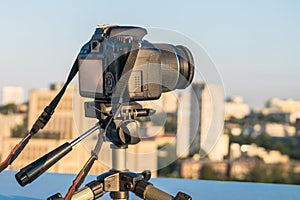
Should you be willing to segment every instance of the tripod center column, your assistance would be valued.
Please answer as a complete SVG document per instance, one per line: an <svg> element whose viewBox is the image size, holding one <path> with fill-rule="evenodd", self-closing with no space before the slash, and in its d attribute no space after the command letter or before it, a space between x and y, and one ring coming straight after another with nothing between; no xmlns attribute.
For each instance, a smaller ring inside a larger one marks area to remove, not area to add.
<svg viewBox="0 0 300 200"><path fill-rule="evenodd" d="M118 171L125 171L126 169L126 150L127 146L121 147L117 146L113 144L111 144L110 147L112 151L112 169Z"/></svg>

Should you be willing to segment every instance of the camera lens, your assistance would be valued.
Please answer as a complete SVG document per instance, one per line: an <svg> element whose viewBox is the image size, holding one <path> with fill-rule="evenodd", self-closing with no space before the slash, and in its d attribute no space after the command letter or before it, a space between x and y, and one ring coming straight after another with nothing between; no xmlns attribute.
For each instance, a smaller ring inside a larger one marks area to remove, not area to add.
<svg viewBox="0 0 300 200"><path fill-rule="evenodd" d="M194 74L194 62L193 57L190 51L185 47L180 45L176 46L169 44L155 44L156 47L160 49L161 55L161 61L162 83L163 89L162 87L162 92L166 92L171 91L177 89L183 89L187 87L191 84Z"/></svg>

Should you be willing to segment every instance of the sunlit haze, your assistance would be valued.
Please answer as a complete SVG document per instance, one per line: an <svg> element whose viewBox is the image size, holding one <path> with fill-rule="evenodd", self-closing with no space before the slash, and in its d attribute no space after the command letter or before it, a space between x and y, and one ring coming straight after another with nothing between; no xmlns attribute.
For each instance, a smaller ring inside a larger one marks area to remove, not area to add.
<svg viewBox="0 0 300 200"><path fill-rule="evenodd" d="M300 49L300 12L300 2L291 0L283 1L274 0L262 1L190 1L186 2L178 1L153 1L149 2L129 1L69 1L44 2L38 1L6 1L1 3L0 14L1 35L0 40L1 67L0 78L0 89L4 86L19 86L25 88L25 95L31 88L46 88L51 83L64 81L71 66L80 48L90 37L93 33L95 26L100 23L110 24L135 25L147 27L160 27L178 31L188 36L205 48L219 70L224 82L226 96L239 95L244 97L244 101L253 107L263 105L265 101L272 97L299 99L300 67L299 53ZM199 69L206 67L202 65Z"/></svg>

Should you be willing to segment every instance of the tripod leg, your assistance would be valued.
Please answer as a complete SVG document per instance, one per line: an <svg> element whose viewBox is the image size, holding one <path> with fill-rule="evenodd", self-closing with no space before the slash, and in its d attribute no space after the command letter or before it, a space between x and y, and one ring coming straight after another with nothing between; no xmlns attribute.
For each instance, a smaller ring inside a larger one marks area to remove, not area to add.
<svg viewBox="0 0 300 200"><path fill-rule="evenodd" d="M121 192L110 192L110 197L114 200L128 200L129 196L129 195L128 191L125 191Z"/></svg>
<svg viewBox="0 0 300 200"><path fill-rule="evenodd" d="M174 197L171 195L153 186L154 185L144 180L142 180L137 182L135 187L133 191L137 196L143 199L148 200L192 200L192 198L188 195L181 192L180 192Z"/></svg>
<svg viewBox="0 0 300 200"><path fill-rule="evenodd" d="M103 183L99 181L93 181L89 183L83 188L74 194L73 193L72 200L83 200L81 199L88 200L92 200L97 199L102 196L107 192L104 191L103 184Z"/></svg>

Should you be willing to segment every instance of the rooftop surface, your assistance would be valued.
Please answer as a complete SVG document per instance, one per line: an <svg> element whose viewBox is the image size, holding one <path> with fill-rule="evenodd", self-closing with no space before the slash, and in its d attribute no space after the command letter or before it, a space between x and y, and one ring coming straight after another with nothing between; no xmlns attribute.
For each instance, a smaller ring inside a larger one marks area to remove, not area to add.
<svg viewBox="0 0 300 200"><path fill-rule="evenodd" d="M216 200L220 199L225 200L263 200L300 199L300 186L291 185L273 184L246 183L238 182L225 182L215 181L193 180L182 179L160 178L156 178L149 181L155 186L175 196L178 191L182 191L192 196L194 200ZM44 199L58 192L62 193L64 195L71 184L76 175L72 174L67 174L45 173L34 182L22 188L16 181L14 175L18 172L14 171L3 171L0 175L0 199L11 199L15 200ZM86 180L85 184L97 178L96 176L89 175ZM139 199L133 194L131 194L130 199ZM101 199L110 199L106 193Z"/></svg>

